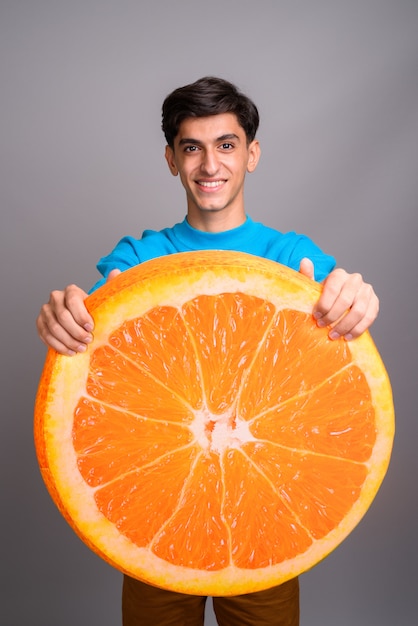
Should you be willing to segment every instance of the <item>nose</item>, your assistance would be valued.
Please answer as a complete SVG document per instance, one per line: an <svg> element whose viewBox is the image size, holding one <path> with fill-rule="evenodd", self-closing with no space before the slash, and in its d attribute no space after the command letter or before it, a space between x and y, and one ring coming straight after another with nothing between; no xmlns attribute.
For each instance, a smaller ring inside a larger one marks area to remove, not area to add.
<svg viewBox="0 0 418 626"><path fill-rule="evenodd" d="M216 174L219 168L219 163L217 155L214 150L205 150L202 154L201 168L202 172L209 176L212 176Z"/></svg>

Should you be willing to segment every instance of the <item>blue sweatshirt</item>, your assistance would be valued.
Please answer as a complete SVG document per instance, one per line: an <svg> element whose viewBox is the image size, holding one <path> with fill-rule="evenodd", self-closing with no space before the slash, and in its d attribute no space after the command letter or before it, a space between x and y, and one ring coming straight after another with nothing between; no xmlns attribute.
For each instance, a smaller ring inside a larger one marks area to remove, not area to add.
<svg viewBox="0 0 418 626"><path fill-rule="evenodd" d="M299 271L300 261L305 257L310 258L314 264L316 281L321 281L335 268L335 258L325 254L306 236L291 232L284 234L247 217L245 223L233 229L216 233L210 233L196 229L190 226L186 219L170 228L159 231L145 230L139 240L129 236L122 238L110 254L100 259L97 268L103 276L92 288L91 292L104 284L110 271L116 269L123 271L150 259L175 253L199 250L230 250L244 252L275 261Z"/></svg>

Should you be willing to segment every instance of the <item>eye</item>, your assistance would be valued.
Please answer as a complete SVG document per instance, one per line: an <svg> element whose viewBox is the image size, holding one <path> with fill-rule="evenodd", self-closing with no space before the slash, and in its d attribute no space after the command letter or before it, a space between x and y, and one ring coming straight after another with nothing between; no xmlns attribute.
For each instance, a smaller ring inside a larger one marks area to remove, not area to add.
<svg viewBox="0 0 418 626"><path fill-rule="evenodd" d="M194 145L189 145L184 148L184 152L189 153L196 152L198 150L198 146Z"/></svg>
<svg viewBox="0 0 418 626"><path fill-rule="evenodd" d="M230 150L234 147L232 143L229 142L225 142L220 145L222 146L220 146L222 150Z"/></svg>

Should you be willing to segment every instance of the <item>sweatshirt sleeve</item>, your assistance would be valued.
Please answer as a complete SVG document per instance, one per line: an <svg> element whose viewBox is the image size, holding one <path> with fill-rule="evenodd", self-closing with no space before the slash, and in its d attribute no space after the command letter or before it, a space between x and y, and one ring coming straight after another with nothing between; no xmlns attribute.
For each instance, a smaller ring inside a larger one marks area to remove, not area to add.
<svg viewBox="0 0 418 626"><path fill-rule="evenodd" d="M336 261L334 257L325 253L308 237L300 234L291 253L289 259L289 266L299 272L300 263L303 258L308 258L314 263L314 277L316 282L322 282L336 266Z"/></svg>
<svg viewBox="0 0 418 626"><path fill-rule="evenodd" d="M123 237L110 254L101 258L98 263L97 266L98 271L102 274L102 278L97 281L89 291L91 294L105 283L110 272L114 269L118 269L122 272L137 265L142 261L137 252L136 240L130 237Z"/></svg>

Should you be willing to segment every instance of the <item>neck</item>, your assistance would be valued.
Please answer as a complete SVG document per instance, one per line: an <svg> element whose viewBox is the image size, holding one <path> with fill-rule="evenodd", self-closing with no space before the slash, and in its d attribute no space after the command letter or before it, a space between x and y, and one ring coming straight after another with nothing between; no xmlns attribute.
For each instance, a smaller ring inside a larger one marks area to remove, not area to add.
<svg viewBox="0 0 418 626"><path fill-rule="evenodd" d="M194 228L201 231L212 233L222 232L236 228L245 223L246 219L245 211L243 209L239 213L233 212L230 213L224 209L217 211L202 211L196 212L188 210L187 217L188 223Z"/></svg>

